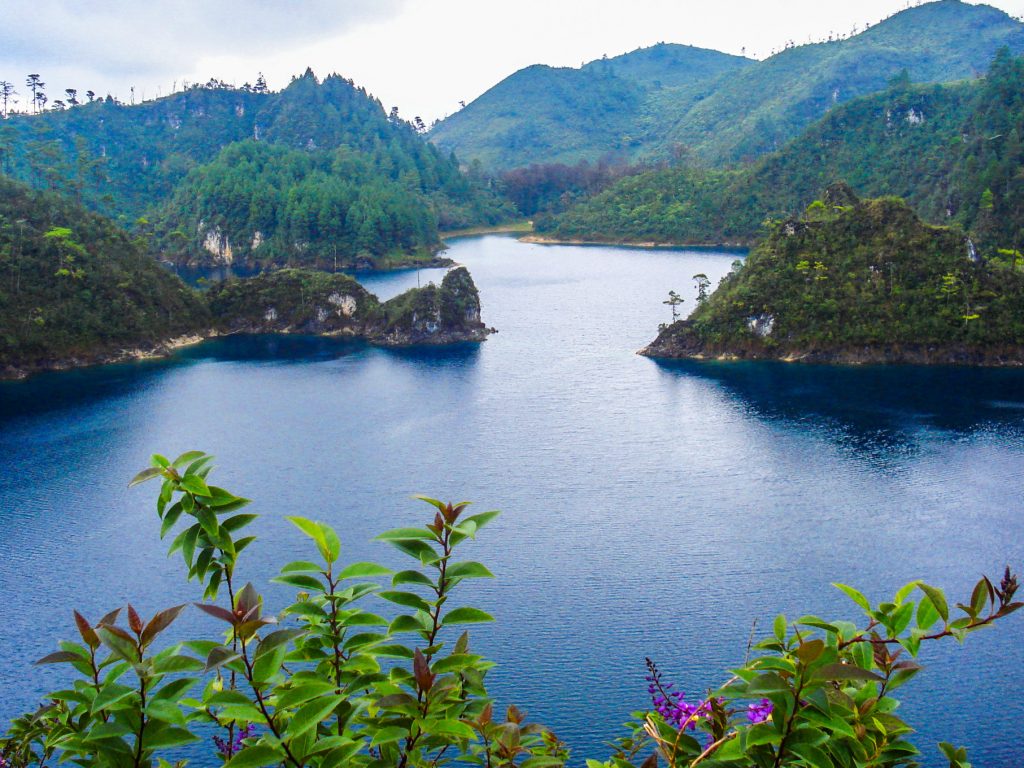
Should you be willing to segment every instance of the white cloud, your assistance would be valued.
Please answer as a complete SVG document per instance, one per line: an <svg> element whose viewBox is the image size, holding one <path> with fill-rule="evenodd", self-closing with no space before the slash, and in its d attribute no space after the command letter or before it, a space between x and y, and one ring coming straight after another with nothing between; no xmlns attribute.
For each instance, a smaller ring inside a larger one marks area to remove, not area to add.
<svg viewBox="0 0 1024 768"><path fill-rule="evenodd" d="M784 3L744 0L395 0L217 1L97 0L83 3L66 0L8 3L0 30L0 77L22 85L27 72L40 72L54 94L69 86L128 97L129 86L135 86L136 97L167 92L175 80L204 81L212 77L240 84L264 72L271 87L279 88L310 65L320 75L336 71L367 87L388 107L398 104L404 117L442 118L519 68L535 63L568 66L667 40L761 57L790 40L804 42L881 19L904 8L908 0L788 0ZM1024 0L988 0L991 4L1017 16L1024 14Z"/></svg>

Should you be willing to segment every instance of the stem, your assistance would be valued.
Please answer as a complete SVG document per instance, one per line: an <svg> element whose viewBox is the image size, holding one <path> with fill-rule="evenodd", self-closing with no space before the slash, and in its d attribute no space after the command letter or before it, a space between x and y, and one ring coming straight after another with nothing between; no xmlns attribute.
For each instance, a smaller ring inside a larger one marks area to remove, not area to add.
<svg viewBox="0 0 1024 768"><path fill-rule="evenodd" d="M337 695L342 693L342 675L341 664L346 658L340 644L342 639L339 627L337 601L332 598L336 595L337 581L333 578L332 565L328 562L328 568L324 574L327 580L329 588L327 595L330 606L329 624L331 629L331 638L334 655L333 664ZM342 718L340 713L337 718L337 728L338 736L342 736L344 731Z"/></svg>
<svg viewBox="0 0 1024 768"><path fill-rule="evenodd" d="M450 529L446 524L441 541L442 553L439 568L439 577L437 585L434 590L438 598L438 603L431 617L432 621L432 626L428 636L428 649L433 647L441 625L440 618L442 607L441 600L445 595L447 562L452 552L450 541ZM420 734L407 737L398 768L406 768L412 750L415 746ZM421 713L424 718L429 708L429 699L424 701L424 691L418 689L417 696L417 701L423 704ZM432 652L425 655L428 664L433 656Z"/></svg>
<svg viewBox="0 0 1024 768"><path fill-rule="evenodd" d="M302 768L303 764L295 758L288 745L281 740L281 735L272 715L268 710L261 691L253 679L253 666L248 657L246 646L243 642L242 647L242 657L247 673L246 678L252 689L259 708L268 726L275 737L280 743L288 759L298 768Z"/></svg>
<svg viewBox="0 0 1024 768"><path fill-rule="evenodd" d="M709 745L690 765L689 768L693 768L703 761L724 744L737 736L739 732L734 732L723 737Z"/></svg>
<svg viewBox="0 0 1024 768"><path fill-rule="evenodd" d="M805 683L802 674L800 680L794 695L794 706L788 717L786 722L782 739L779 746L779 750L774 761L774 768L781 766L788 738L791 734L796 715L800 705L800 697Z"/></svg>
<svg viewBox="0 0 1024 768"><path fill-rule="evenodd" d="M143 738L147 722L145 714L146 700L146 679L140 676L140 724L137 736L134 764L135 768L139 768L141 764Z"/></svg>
<svg viewBox="0 0 1024 768"><path fill-rule="evenodd" d="M897 644L901 641L898 637L890 638L872 638L863 633L854 637L839 643L838 648L843 649L857 643L867 642L885 645ZM967 626L960 628L966 631L986 626L992 623L999 617L995 614L991 614L983 620L976 620ZM953 630L947 628L942 631L929 635L922 636L919 640L937 640L954 635ZM873 622L865 631L869 631L878 622Z"/></svg>

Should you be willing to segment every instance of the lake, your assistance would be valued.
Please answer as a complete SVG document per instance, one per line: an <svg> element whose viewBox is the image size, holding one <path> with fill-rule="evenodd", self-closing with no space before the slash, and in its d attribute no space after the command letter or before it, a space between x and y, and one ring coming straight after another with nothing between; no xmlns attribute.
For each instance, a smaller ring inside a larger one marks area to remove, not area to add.
<svg viewBox="0 0 1024 768"><path fill-rule="evenodd" d="M498 579L474 584L467 600L495 615L498 623L473 630L473 646L499 662L489 680L502 703L513 701L570 743L576 760L599 756L631 711L647 706L644 657L651 656L678 686L694 695L725 680L727 668L742 661L753 621L765 635L776 612L855 619L853 605L828 584L853 583L877 601L912 579L924 579L964 599L979 576L1024 563L1024 371L897 367L810 367L763 363L659 363L635 355L671 317L666 294L675 288L694 306L693 274L705 273L716 285L738 254L712 250L665 250L527 245L507 236L453 240L448 256L469 267L481 291L484 321L500 330L482 345L393 352L346 341L292 337L240 337L207 342L168 360L102 367L0 384L0 602L0 722L31 706L61 672L28 664L54 649L53 632L73 637L72 607L93 618L130 599L144 614L198 596L159 540L153 486L125 487L150 454L202 449L218 456L217 483L254 500L259 540L244 556L242 568L279 608L285 594L265 582L278 565L310 554L304 539L283 518L291 513L321 519L338 527L347 559L401 564L400 555L370 539L382 529L425 522L426 507L408 497L420 493L504 511L465 553L488 564ZM1022 621L1019 614L964 644L934 644L921 653L926 670L900 692L928 765L939 766L937 740L967 745L978 767L1007 768L1021 764L1017 727L1024 718ZM444 273L425 270L359 276L382 299ZM181 618L181 629L215 626L194 610Z"/></svg>

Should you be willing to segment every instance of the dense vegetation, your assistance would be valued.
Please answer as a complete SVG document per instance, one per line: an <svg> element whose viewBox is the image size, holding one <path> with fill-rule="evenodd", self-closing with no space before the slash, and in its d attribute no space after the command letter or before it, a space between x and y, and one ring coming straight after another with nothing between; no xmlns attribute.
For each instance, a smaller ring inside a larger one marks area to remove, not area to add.
<svg viewBox="0 0 1024 768"><path fill-rule="evenodd" d="M208 313L202 300L178 279L154 262L136 241L104 217L85 211L82 207L59 195L34 191L0 177L0 372L16 367L32 368L80 359L85 361L119 357L123 350L152 349L175 337L196 333L209 324Z"/></svg>
<svg viewBox="0 0 1024 768"><path fill-rule="evenodd" d="M976 234L979 248L990 257L1021 248L1024 223L1024 188L1019 169L1023 159L1020 137L1024 129L1024 59L1014 58L1004 49L995 59L986 78L971 83L943 86L913 86L901 77L893 81L887 91L840 106L782 149L741 170L715 171L683 167L663 169L626 178L557 218L539 219L538 228L560 238L615 241L651 241L675 243L749 243L758 238L764 219L801 212L827 184L844 179L860 194L872 196L893 195L905 198L922 216L935 223L956 223Z"/></svg>
<svg viewBox="0 0 1024 768"><path fill-rule="evenodd" d="M377 537L408 557L405 570L396 571L372 562L345 562L341 537L328 524L301 517L287 518L311 541L311 560L288 562L272 580L297 591L294 601L275 609L243 575L251 569L242 556L254 539L246 528L259 516L242 511L250 501L209 483L213 456L192 450L172 461L159 454L131 483L160 482L157 504L162 536L174 534L168 554L181 554L188 580L197 580L202 600L194 605L217 623L201 637L183 638L174 624L188 605L168 607L145 621L130 603L94 621L74 612L79 637L37 663L68 665L73 680L36 711L15 720L0 741L3 768L24 768L64 761L101 768L169 766L187 745L206 763L248 768L278 765L288 768L442 768L464 764L484 768L564 768L569 750L548 728L532 723L512 704L502 713L488 693L485 676L494 664L475 652L466 626L493 620L484 610L456 602L465 581L494 576L483 563L460 559L470 542L498 512L469 513L469 502L454 504L419 496L430 508L426 525L390 530ZM587 760L588 768L653 768L663 759L669 768L916 768L918 755L894 694L923 669L914 659L936 640L958 639L1005 620L1024 605L1015 599L1019 581L1008 566L1000 581L981 577L969 597L952 608L943 590L916 580L902 587L890 601L875 604L855 588L836 583L865 616L859 622L778 615L764 640L748 643L747 657L727 681L690 700L647 659L651 710L637 713L606 762ZM938 746L950 768L970 768L965 749L944 743Z"/></svg>
<svg viewBox="0 0 1024 768"><path fill-rule="evenodd" d="M389 113L364 90L336 74L319 81L309 70L278 94L251 88L236 89L215 82L131 107L108 98L36 115L12 115L0 126L0 155L7 174L36 186L64 192L124 225L156 236L153 242L176 258L198 261L224 260L226 245L243 257L277 263L334 261L336 247L342 266L364 258L376 264L387 254L421 255L438 245L437 229L494 223L512 215L512 208L460 172L457 161L424 141L414 126ZM250 253L257 231L267 243L259 254Z"/></svg>
<svg viewBox="0 0 1024 768"><path fill-rule="evenodd" d="M809 207L806 217L773 223L765 240L751 254L688 319L668 326L645 353L655 356L731 356L822 361L936 362L997 364L1024 362L1024 274L1020 267L980 258L960 228L927 226L898 198L858 201L848 187L838 185Z"/></svg>
<svg viewBox="0 0 1024 768"><path fill-rule="evenodd" d="M678 46L659 46L592 63L578 70L535 66L517 72L433 129L430 136L438 145L497 170L537 163L593 161L612 153L632 159L686 157L697 164L715 167L751 159L779 148L838 104L884 89L889 81L905 70L916 83L945 82L978 76L1003 45L1018 54L1024 52L1024 25L994 7L942 0L906 10L852 36L831 35L827 42L793 45L761 62Z"/></svg>

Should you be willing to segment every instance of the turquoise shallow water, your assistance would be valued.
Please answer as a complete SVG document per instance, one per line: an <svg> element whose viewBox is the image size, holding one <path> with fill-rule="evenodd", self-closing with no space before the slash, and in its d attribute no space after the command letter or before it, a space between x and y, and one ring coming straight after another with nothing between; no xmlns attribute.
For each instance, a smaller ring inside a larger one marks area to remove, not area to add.
<svg viewBox="0 0 1024 768"><path fill-rule="evenodd" d="M0 385L0 681L0 722L31 705L60 672L29 669L28 662L52 650L50 629L72 635L71 607L94 616L128 599L148 612L196 594L163 553L149 487L127 490L126 481L151 453L201 448L218 455L218 482L256 500L259 539L248 562L275 566L304 554L302 538L282 519L289 513L326 519L342 532L348 558L400 562L371 536L385 528L417 522L423 513L411 493L472 500L505 513L471 548L498 575L470 596L499 620L475 632L475 644L500 663L491 678L498 697L519 704L571 742L578 758L597 756L631 710L645 705L644 656L652 656L683 689L696 691L721 680L724 669L742 659L753 619L765 630L776 611L854 617L830 581L851 582L878 599L914 577L966 593L980 574L1024 565L1024 372L962 369L801 367L778 364L660 364L634 355L670 314L662 301L673 287L693 306L691 275L704 271L716 284L737 253L538 246L494 236L454 241L450 256L469 267L481 290L486 322L501 331L479 347L393 352L335 340L261 337L224 339L187 350L170 361L97 368ZM1022 621L1015 616L1000 629L925 653L926 672L904 690L907 712L931 766L940 738L970 746L978 767L1019 766L1018 725L1024 718ZM362 276L369 287L384 298L441 272ZM181 619L182 630L209 624L195 611Z"/></svg>

